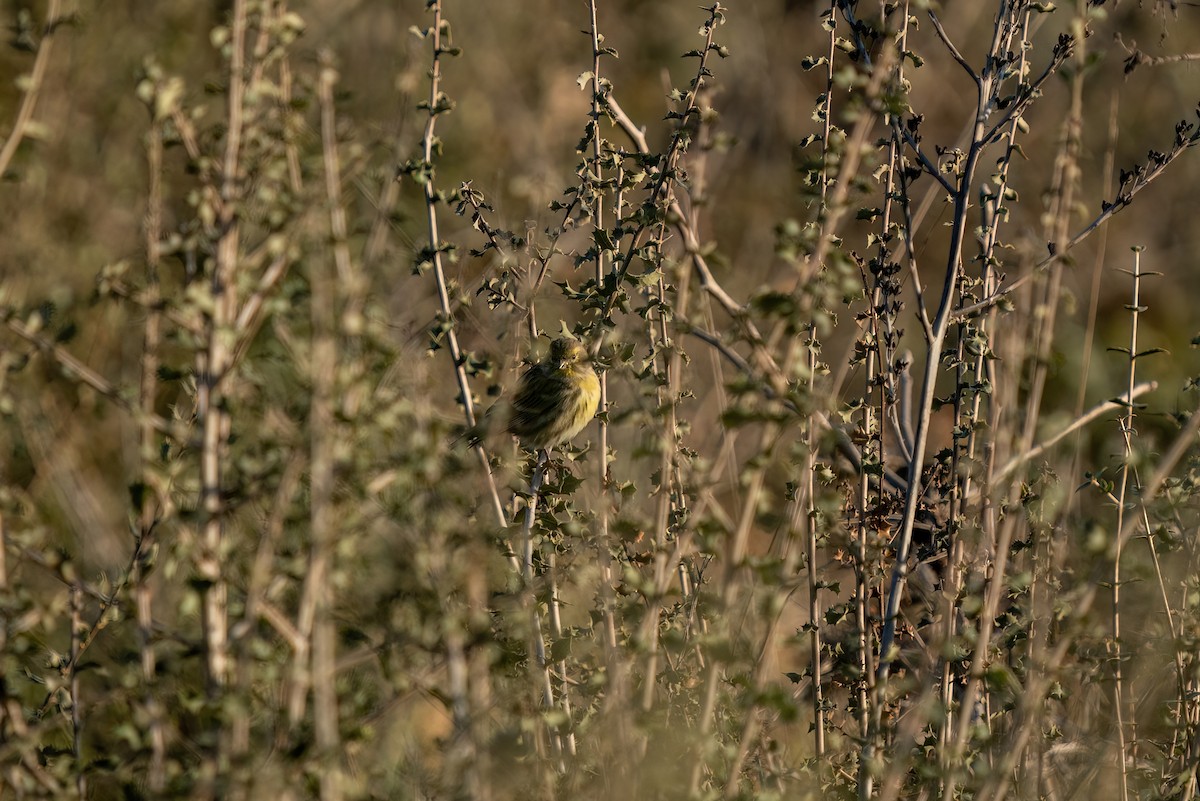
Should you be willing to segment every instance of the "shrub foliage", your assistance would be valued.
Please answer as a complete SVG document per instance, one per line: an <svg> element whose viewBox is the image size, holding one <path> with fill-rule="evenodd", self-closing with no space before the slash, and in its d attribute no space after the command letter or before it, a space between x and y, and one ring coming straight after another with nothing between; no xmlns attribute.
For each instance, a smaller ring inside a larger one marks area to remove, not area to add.
<svg viewBox="0 0 1200 801"><path fill-rule="evenodd" d="M0 483L0 798L973 798L1196 798L1200 747L1200 603L1195 406L1175 285L1186 286L1191 245L1188 149L1200 141L1196 112L1165 89L1193 32L1195 10L1103 2L863 0L694 7L674 3L342 4L233 0L219 14L192 2L136 20L53 0L14 13L1 167L8 248L0 278L0 430L9 448ZM528 454L502 433L506 389L562 333L585 341L602 377L601 413L583 435L547 454ZM100 49L103 67L140 62L135 80L84 70ZM133 56L111 46L139 22Z"/></svg>

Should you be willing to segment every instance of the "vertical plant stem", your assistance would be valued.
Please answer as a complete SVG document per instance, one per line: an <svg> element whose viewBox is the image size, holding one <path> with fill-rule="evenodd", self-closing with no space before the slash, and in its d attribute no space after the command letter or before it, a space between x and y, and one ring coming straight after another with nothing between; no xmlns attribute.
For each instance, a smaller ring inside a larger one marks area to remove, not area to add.
<svg viewBox="0 0 1200 801"><path fill-rule="evenodd" d="M989 379L992 367L988 352L996 350L990 331L995 313L993 309L990 314L959 328L955 398L955 426L965 432L965 442L955 441L952 472L957 478L951 488L951 500L946 585L940 612L943 617L941 652L945 652L958 634L959 616L958 602L964 579L965 544L962 538L976 474L971 470L960 469L963 461L969 465L976 462L980 441L982 407L985 397L979 386L996 384ZM996 186L980 188L981 226L979 295L987 297L994 291L996 280L996 251L1002 224L1008 220L1009 177L1017 136L1021 129L1018 118L1014 117L1007 126L1005 155L1001 158L995 176ZM955 676L951 660L941 659L941 701L944 714L940 723L938 760L940 790L946 794L954 768L950 760L955 740ZM992 486L990 476L994 466L994 439L983 442L985 486ZM1015 73L1023 78L1028 72L1026 48L1020 48ZM1030 18L1027 12L1022 19L1020 29L1023 38L1026 34ZM963 408L962 397L966 386L971 386L969 402ZM994 397L987 397L991 409L997 409ZM960 308L967 297L961 292L957 304ZM968 337L975 339L969 348L964 340ZM968 355L971 351L976 355L968 364ZM988 502L986 497L982 503L985 511Z"/></svg>
<svg viewBox="0 0 1200 801"><path fill-rule="evenodd" d="M77 582L70 590L70 655L69 688L71 703L72 751L74 762L75 786L79 799L86 799L88 784L83 758L83 716L80 689L78 662L81 655L81 635L87 632L87 625L82 621L83 603L83 594L80 586Z"/></svg>
<svg viewBox="0 0 1200 801"><path fill-rule="evenodd" d="M656 362L663 351L667 354L660 372L660 385L656 392L660 412L664 411L660 441L662 451L659 462L660 478L655 516L654 581L639 637L647 653L641 700L641 710L646 713L653 708L658 684L658 667L660 655L660 617L664 597L673 573L678 577L681 599L686 608L694 609L686 558L672 561L684 537L675 532L675 549L670 547L674 514L682 514L687 505L678 458L680 443L678 408L683 358L680 342L671 339L668 316L661 309L671 308L674 319L686 318L690 297L690 272L685 265L676 269L674 305L668 305L668 284L664 275L655 287L656 299L663 305L651 318L649 327ZM656 236L656 241L664 243L667 233L664 223Z"/></svg>
<svg viewBox="0 0 1200 801"><path fill-rule="evenodd" d="M453 621L444 635L446 651L447 682L454 732L452 741L449 745L447 762L450 770L463 772L462 784L473 799L478 789L478 775L476 768L471 722L471 700L469 692L469 679L463 629ZM449 614L449 608L444 614Z"/></svg>
<svg viewBox="0 0 1200 801"><path fill-rule="evenodd" d="M603 621L602 639L609 685L605 706L613 716L617 746L623 754L631 751L629 723L626 717L630 692L628 667L620 657L615 613L614 572L609 522L609 483L610 479L607 370L598 372L600 388L597 423L598 489L596 541L600 566L600 587ZM620 265L601 243L606 230L605 196L608 191L604 177L604 144L600 129L603 100L608 91L606 82L601 79L602 36L599 31L596 0L588 0L588 15L592 62L590 124L591 132L590 179L595 184L592 194L591 220L595 253L594 274L597 285L603 287L611 281L612 301L620 290ZM618 782L625 783L628 765L624 759L614 764ZM652 684L655 680L652 674L643 679ZM606 319L612 310L610 306L603 315Z"/></svg>
<svg viewBox="0 0 1200 801"><path fill-rule="evenodd" d="M206 328L206 342L196 356L197 414L201 431L200 458L200 535L195 567L202 585L201 614L203 628L206 681L209 700L216 703L224 697L228 674L228 588L223 568L225 517L223 482L230 424L226 395L231 390L226 372L230 365L238 303L237 291L240 230L238 206L241 194L240 158L244 118L243 113L247 0L235 0L230 15L230 29L225 146L219 176L216 201L216 254L207 286L213 300ZM232 749L223 713L213 714L214 746L205 756L201 771L201 797L210 798L220 794L219 779L228 768L227 757Z"/></svg>
<svg viewBox="0 0 1200 801"><path fill-rule="evenodd" d="M131 581L137 625L141 670L151 752L150 764L147 773L147 787L154 794L162 793L165 786L165 736L162 706L156 695L157 658L153 632L153 590L146 576L151 542L159 511L159 482L152 476L151 465L157 460L156 431L153 422L158 383L159 350L161 339L161 314L158 309L161 293L158 275L159 245L162 235L162 166L163 144L161 124L156 122L147 136L147 153L149 186L145 228L147 310L143 333L139 403L143 418L140 426L141 492L136 549L140 557L134 560Z"/></svg>
<svg viewBox="0 0 1200 801"><path fill-rule="evenodd" d="M1106 226L1100 235L1092 265L1087 320L1084 329L1084 338L1081 350L1083 359L1075 410L1077 418L1084 411L1098 316L1101 281L1108 237ZM1112 184L1119 131L1118 120L1118 95L1114 94L1110 101L1108 133L1104 155L1101 185L1108 191ZM1080 472L1078 465L1082 458L1082 435L1076 443L1075 468L1071 472L1076 475Z"/></svg>
<svg viewBox="0 0 1200 801"><path fill-rule="evenodd" d="M803 476L806 492L802 502L808 504L807 518L801 530L805 532L806 565L808 584L810 675L812 686L812 698L814 751L820 761L825 750L825 722L821 664L822 656L818 588L816 572L816 525L812 513L815 508L815 488L813 472L816 467L816 429L813 420L807 422L807 448ZM825 89L822 105L822 150L819 211L822 215L826 214L830 181L829 164L830 160L829 141L832 124L831 118L836 54L836 15L837 1L833 0L829 7L829 34L827 38ZM856 612L861 623L859 657L865 659L866 647L865 596L856 593ZM812 341L807 356L809 380L816 376L816 354ZM865 492L860 497L860 514L865 508ZM865 701L865 692L861 692L859 701ZM812 337L816 334L811 328L808 335ZM855 589L863 589L860 581ZM867 681L865 669L862 675Z"/></svg>
<svg viewBox="0 0 1200 801"><path fill-rule="evenodd" d="M334 499L335 444L338 437L335 406L339 360L337 322L339 300L337 288L353 282L342 197L341 178L332 90L337 78L329 54L323 54L318 86L326 196L330 218L333 266L322 260L313 260L311 313L313 336L311 375L313 391L310 413L311 487L310 518L312 541L306 585L312 588L313 612L311 637L314 735L322 764L319 786L321 801L337 801L342 797L340 761L341 757L336 684L336 635L333 619L336 524L337 512Z"/></svg>
<svg viewBox="0 0 1200 801"><path fill-rule="evenodd" d="M237 206L240 194L239 164L243 123L244 53L247 18L246 0L236 0L232 9L226 142L219 189L218 238L210 285L213 303L206 350L201 353L198 374L198 406L202 429L201 458L202 531L197 569L204 583L202 604L207 675L210 695L215 698L226 682L228 667L227 588L222 568L224 509L222 494L223 462L228 433L228 413L225 407L226 386L222 386L230 354L230 326L236 318L237 300L237 267L239 247L239 220Z"/></svg>
<svg viewBox="0 0 1200 801"><path fill-rule="evenodd" d="M602 159L603 145L600 133L602 85L600 75L601 46L598 25L596 0L588 0L589 30L592 49L591 156L591 167L597 187L593 194L592 217L593 232L604 232L605 218ZM609 467L608 426L607 422L608 394L607 371L599 371L600 397L598 408L597 434L599 462L598 539L603 583L610 588L613 581L611 556L609 552L608 511L606 499ZM607 654L613 654L616 647L616 625L611 604L606 604L604 615L604 639ZM596 254L594 271L597 283L603 287L608 278L609 267L606 250L596 241L595 246ZM610 676L617 684L618 693L623 691L623 682L616 676ZM620 287L612 287L615 293Z"/></svg>
<svg viewBox="0 0 1200 801"><path fill-rule="evenodd" d="M248 640L264 609L271 568L297 488L311 460L311 438L310 448L297 450L287 462L272 499L271 511L264 523L245 589L242 619L232 628L237 692L244 698L252 693L253 662L248 656ZM291 648L290 673L281 696L281 719L287 723L276 728L277 746L295 747L294 737L303 722L312 676L312 624L315 601L311 576L305 576L293 635L287 638ZM280 284L292 265L294 257L285 252L279 254L261 274L254 290L240 307L235 325L239 341L231 360L235 365L241 362L267 316L270 292ZM297 124L298 115L293 104L293 78L288 57L278 60L279 110L284 116L287 131ZM240 758L251 748L251 719L240 703L233 712L233 755ZM289 189L298 197L303 190L299 153L295 137L287 136L283 144ZM285 2L277 2L265 11L264 28L279 22L287 14ZM255 65L254 74L257 80L266 65L261 60ZM244 798L249 787L244 783L234 789ZM310 281L320 280L320 275L310 275Z"/></svg>
<svg viewBox="0 0 1200 801"><path fill-rule="evenodd" d="M985 142L989 105L996 90L996 77L988 67L980 76L973 76L976 84L976 104L975 119L969 146L955 186L953 214L942 293L929 332L912 453L906 478L908 483L903 514L895 542L895 550L884 610L875 687L872 692L871 725L863 750L863 760L868 771L864 780L860 780L859 797L864 800L872 795L873 779L869 772L880 731L883 695L892 663L896 657L895 641L900 601L904 591L908 570L908 560L917 510L922 495L923 475L937 380L940 371L942 351L951 321L962 264L962 250L968 227L967 215L974 176ZM1005 4L997 13L989 61L990 66L1001 44L1001 32L1009 10Z"/></svg>
<svg viewBox="0 0 1200 801"><path fill-rule="evenodd" d="M559 573L556 550L552 547L547 551L548 573L548 596L547 600L548 614L551 635L556 642L562 640L564 635L561 614L561 605L559 595ZM570 685L567 660L563 658L557 661L560 685L559 694L559 704L567 720L571 722L571 704L568 692ZM577 751L573 727L569 726L562 739L564 749L567 755L574 756Z"/></svg>
<svg viewBox="0 0 1200 801"><path fill-rule="evenodd" d="M801 503L797 503L797 510L803 510L803 522L799 529L804 532L804 538L807 574L810 666L810 675L812 683L813 743L814 752L818 760L824 759L826 747L826 721L822 666L821 610L817 569L818 527L815 480L818 439L815 423L810 420L807 425L806 438L806 451L802 475L803 486ZM808 351L808 370L810 376L815 376L817 371L816 347L814 342Z"/></svg>
<svg viewBox="0 0 1200 801"><path fill-rule="evenodd" d="M1087 73L1086 38L1082 36L1074 57L1075 68L1070 78L1070 101L1068 113L1062 125L1060 142L1056 158L1048 221L1052 230L1047 232L1047 241L1060 242L1069 238L1075 193L1080 180L1079 157L1083 127L1083 101L1084 77ZM1048 646L1053 614L1052 558L1055 545L1052 537L1048 537L1036 526L1029 529L1032 546L1029 552L1031 579L1029 591L1029 616L1027 649L1031 672L1040 669ZM1048 377L1062 287L1063 270L1055 270L1049 277L1043 299L1038 301L1038 308L1045 309L1033 338L1036 343L1033 361L1033 375L1026 401L1023 430L1017 447L1023 452L1031 447L1035 437ZM1030 793L1035 792L1039 779L1036 770L1022 770ZM1077 2L1075 14L1082 19L1086 13L1083 2ZM1023 31L1028 28L1029 16L1026 12ZM988 286L985 296L995 289ZM1043 750L1038 748L1039 761Z"/></svg>
<svg viewBox="0 0 1200 801"><path fill-rule="evenodd" d="M543 709L551 709L554 705L554 694L542 631L542 622L536 593L534 589L534 557L533 529L536 519L536 510L548 460L548 451L540 448L531 469L529 494L521 536L521 562L524 605L529 612L530 624L529 670L535 685L539 687ZM549 736L555 756L561 756L563 749L562 741L557 730L549 730Z"/></svg>
<svg viewBox="0 0 1200 801"><path fill-rule="evenodd" d="M1124 686L1121 599L1123 537L1117 536L1114 546L1111 588L1111 636L1110 651L1113 667L1113 701L1121 782L1120 791L1121 801L1129 801L1127 735L1125 717L1125 690ZM1121 431L1124 444L1124 459L1117 493L1117 532L1123 532L1132 467L1135 406L1133 400L1138 352L1138 330L1140 314L1141 248L1135 246L1132 276L1132 301L1129 306L1131 321L1127 371L1128 389L1126 410L1120 422Z"/></svg>
<svg viewBox="0 0 1200 801"><path fill-rule="evenodd" d="M465 366L465 360L458 338L445 275L443 255L444 246L440 239L437 212L438 198L435 185L436 176L434 158L436 122L439 116L449 110L448 101L441 91L442 58L449 50L449 43L443 44L443 37L449 30L448 24L443 21L441 0L432 0L426 7L433 12L433 23L428 32L432 48L427 118L421 142L422 156L427 174L421 181L424 195L430 258L435 279L440 311L447 325L445 336L453 365L463 411L468 428L475 428L477 421L473 399ZM487 481L492 508L498 525L502 528L507 525L507 520L487 455L481 443L475 449Z"/></svg>

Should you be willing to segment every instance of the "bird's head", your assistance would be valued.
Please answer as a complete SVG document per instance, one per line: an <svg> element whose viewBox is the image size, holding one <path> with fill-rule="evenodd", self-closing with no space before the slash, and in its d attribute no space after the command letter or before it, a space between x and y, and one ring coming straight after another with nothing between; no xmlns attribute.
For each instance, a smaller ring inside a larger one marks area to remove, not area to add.
<svg viewBox="0 0 1200 801"><path fill-rule="evenodd" d="M552 341L549 357L552 362L564 366L585 363L588 359L587 349L577 340L565 337L559 337Z"/></svg>

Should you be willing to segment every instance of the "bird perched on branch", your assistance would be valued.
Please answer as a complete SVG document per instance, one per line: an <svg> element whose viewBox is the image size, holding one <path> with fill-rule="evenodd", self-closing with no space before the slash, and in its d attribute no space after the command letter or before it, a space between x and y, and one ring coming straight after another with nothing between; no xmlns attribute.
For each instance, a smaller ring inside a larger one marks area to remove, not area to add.
<svg viewBox="0 0 1200 801"><path fill-rule="evenodd" d="M553 339L548 357L530 366L522 376L511 401L507 431L517 436L524 447L534 452L550 448L568 441L578 434L595 416L600 398L600 384L585 347L579 341L566 337Z"/></svg>

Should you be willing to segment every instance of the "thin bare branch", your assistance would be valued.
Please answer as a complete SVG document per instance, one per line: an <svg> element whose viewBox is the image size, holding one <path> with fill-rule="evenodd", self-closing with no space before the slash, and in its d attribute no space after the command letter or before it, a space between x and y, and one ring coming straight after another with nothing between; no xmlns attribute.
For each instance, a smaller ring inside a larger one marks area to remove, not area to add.
<svg viewBox="0 0 1200 801"><path fill-rule="evenodd" d="M61 0L49 0L41 38L37 45L37 52L32 70L25 86L24 95L11 131L0 150L0 177L4 176L21 142L27 136L49 63L55 33L62 22L61 15Z"/></svg>
<svg viewBox="0 0 1200 801"><path fill-rule="evenodd" d="M931 10L927 13L937 35L955 60L969 76L975 85L979 87L981 83L980 77L970 65L950 39L936 13Z"/></svg>

